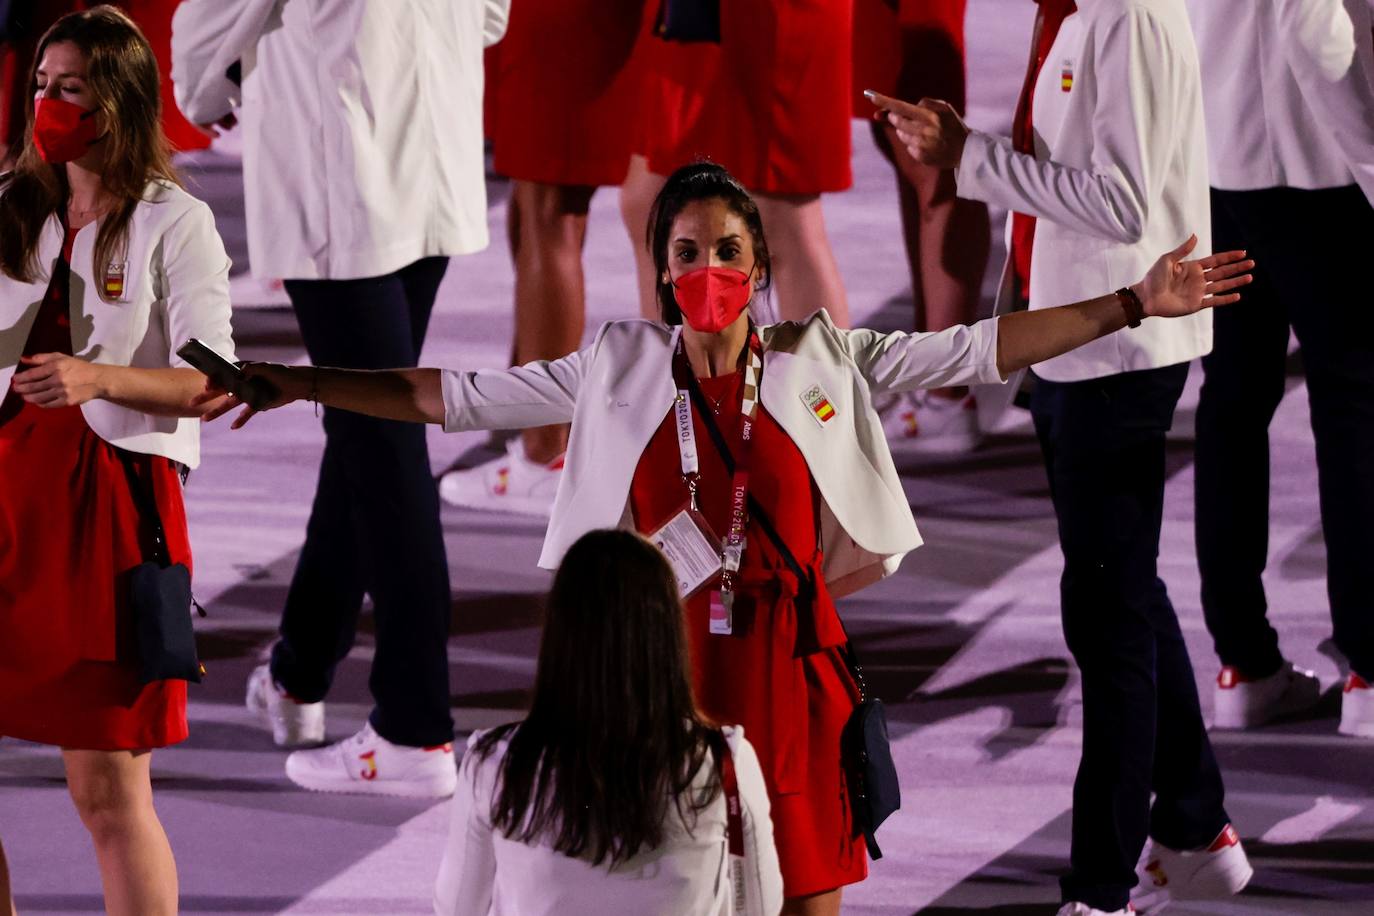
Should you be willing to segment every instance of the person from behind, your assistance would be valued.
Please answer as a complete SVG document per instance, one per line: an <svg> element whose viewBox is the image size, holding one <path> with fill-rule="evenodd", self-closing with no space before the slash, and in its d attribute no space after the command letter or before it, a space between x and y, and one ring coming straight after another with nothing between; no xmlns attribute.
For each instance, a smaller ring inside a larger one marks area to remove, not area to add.
<svg viewBox="0 0 1374 916"><path fill-rule="evenodd" d="M703 719L694 704L677 580L666 558L645 539L623 529L587 532L570 548L556 574L549 598L530 712L524 720L471 735L452 805L452 824L436 887L435 912L442 915L675 914L682 916L779 913L782 903L782 880L773 840L768 797L759 760L740 727L718 728Z"/></svg>
<svg viewBox="0 0 1374 916"><path fill-rule="evenodd" d="M1255 274L1254 298L1243 314L1216 318L1214 350L1204 357L1196 425L1195 524L1202 608L1221 665L1214 690L1215 728L1248 729L1316 706L1322 689L1317 674L1294 666L1280 649L1278 632L1270 621L1263 576L1268 557L1270 504L1269 425L1285 393L1290 331L1300 344L1311 419L1334 646L1350 664L1343 686L1339 732L1374 739L1374 570L1373 481L1368 460L1374 444L1374 319L1367 308L1351 307L1368 296L1360 279L1312 271L1314 263L1365 258L1374 230L1374 54L1369 8L1362 2L1192 1L1189 8L1201 52L1202 89L1208 117L1212 228L1217 245L1245 246L1264 267Z"/></svg>

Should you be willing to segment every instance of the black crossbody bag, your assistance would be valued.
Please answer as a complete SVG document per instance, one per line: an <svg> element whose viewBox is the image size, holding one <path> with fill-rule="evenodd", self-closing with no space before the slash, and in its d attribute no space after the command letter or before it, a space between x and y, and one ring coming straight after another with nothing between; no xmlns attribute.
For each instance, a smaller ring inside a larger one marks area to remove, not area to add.
<svg viewBox="0 0 1374 916"><path fill-rule="evenodd" d="M131 571L129 598L134 619L140 679L145 684L160 680L177 679L200 683L204 671L198 658L191 617L192 599L190 572L186 564L171 564L164 530L150 480L141 479L135 470L129 452L117 450L126 472L131 492L140 516L152 528L153 542L152 556Z"/></svg>
<svg viewBox="0 0 1374 916"><path fill-rule="evenodd" d="M661 0L654 28L654 35L665 40L683 42L705 42L720 43L720 0Z"/></svg>
<svg viewBox="0 0 1374 916"><path fill-rule="evenodd" d="M859 691L859 701L843 729L841 741L842 763L853 804L856 830L863 836L871 859L881 859L882 853L876 839L876 830L901 804L900 787L891 751L884 707L880 699L871 696L851 640L845 629L846 641L839 651ZM751 495L747 498L750 517L756 521L801 585L800 601L814 601L815 584L783 541L763 509ZM733 457L694 379L689 391L696 409L703 416L707 430L729 473L734 471Z"/></svg>

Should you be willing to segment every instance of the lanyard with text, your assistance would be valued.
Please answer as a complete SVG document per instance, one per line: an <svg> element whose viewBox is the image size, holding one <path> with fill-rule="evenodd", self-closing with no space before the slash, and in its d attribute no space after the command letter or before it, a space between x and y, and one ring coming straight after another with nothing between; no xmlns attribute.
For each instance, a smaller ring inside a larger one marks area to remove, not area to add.
<svg viewBox="0 0 1374 916"><path fill-rule="evenodd" d="M735 465L730 493L730 526L722 546L720 584L711 594L709 628L711 634L730 635L733 631L733 609L737 579L746 542L748 491L754 425L756 420L759 386L762 370L762 346L756 332L751 328L747 349L739 428L739 443L734 452ZM678 395L675 405L682 472L690 493L692 507L696 508L696 492L699 480L699 466L694 429L689 406L692 393L699 388L680 340L673 359L673 372Z"/></svg>

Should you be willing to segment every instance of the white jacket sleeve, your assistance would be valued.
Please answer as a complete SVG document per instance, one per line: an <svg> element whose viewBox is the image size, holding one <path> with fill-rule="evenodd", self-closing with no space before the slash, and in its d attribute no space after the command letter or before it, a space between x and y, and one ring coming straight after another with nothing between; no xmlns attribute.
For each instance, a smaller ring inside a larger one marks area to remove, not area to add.
<svg viewBox="0 0 1374 916"><path fill-rule="evenodd" d="M957 170L958 194L1040 217L1083 233L1129 245L1141 240L1151 206L1156 200L1174 148L1173 99L1178 95L1177 77L1186 67L1162 26L1147 11L1134 7L1112 22L1099 25L1094 34L1093 77L1097 94L1092 119L1092 150L1089 169L1074 168L1015 151L1009 143L977 131L970 132Z"/></svg>
<svg viewBox="0 0 1374 916"><path fill-rule="evenodd" d="M214 218L209 206L198 200L193 207L169 227L157 248L153 265L156 294L165 305L167 334L171 352L167 354L170 367L190 367L174 351L193 336L230 360L235 359L231 327L231 306L228 277L231 263L214 223Z"/></svg>
<svg viewBox="0 0 1374 916"><path fill-rule="evenodd" d="M747 910L742 916L777 916L783 903L782 880L773 834L769 800L761 768L755 751L745 737L740 726L726 731L734 761L741 803L745 846L744 860Z"/></svg>
<svg viewBox="0 0 1374 916"><path fill-rule="evenodd" d="M499 42L506 32L508 25L511 0L484 0L484 25L483 29L484 47L489 47Z"/></svg>
<svg viewBox="0 0 1374 916"><path fill-rule="evenodd" d="M483 732L478 731L469 736L466 755L460 766L459 781L450 805L451 815L450 829L435 888L434 909L436 916L482 916L489 911L495 880L496 865L493 841L493 829L489 817L497 755L478 763L472 756L473 745Z"/></svg>
<svg viewBox="0 0 1374 916"><path fill-rule="evenodd" d="M190 121L200 124L212 123L230 113L239 100L239 87L226 76L228 69L253 47L283 0L185 0L176 9L172 22L172 78L177 105Z"/></svg>
<svg viewBox="0 0 1374 916"><path fill-rule="evenodd" d="M972 325L957 325L939 332L901 332L883 333L866 329L837 330L844 340L860 372L875 393L976 384L999 384L1004 381L997 367L997 318L978 321Z"/></svg>
<svg viewBox="0 0 1374 916"><path fill-rule="evenodd" d="M600 328L591 346L555 360L533 362L515 368L468 371L444 370L441 377L445 414L443 429L448 432L482 429L517 429L571 422L583 379L596 361L596 355L608 332L618 322L608 322Z"/></svg>
<svg viewBox="0 0 1374 916"><path fill-rule="evenodd" d="M1304 99L1332 134L1348 166L1368 200L1374 205L1374 77L1370 11L1365 0L1274 0L1282 52L1299 86Z"/></svg>

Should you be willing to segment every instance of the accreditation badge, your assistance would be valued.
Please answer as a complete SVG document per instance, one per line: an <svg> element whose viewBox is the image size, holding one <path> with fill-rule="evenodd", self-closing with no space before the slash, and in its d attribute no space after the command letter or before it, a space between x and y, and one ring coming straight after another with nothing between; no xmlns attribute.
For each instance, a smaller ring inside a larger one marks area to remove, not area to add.
<svg viewBox="0 0 1374 916"><path fill-rule="evenodd" d="M685 600L720 575L722 562L720 541L701 512L687 505L666 523L647 537L669 560L678 583L680 596Z"/></svg>

